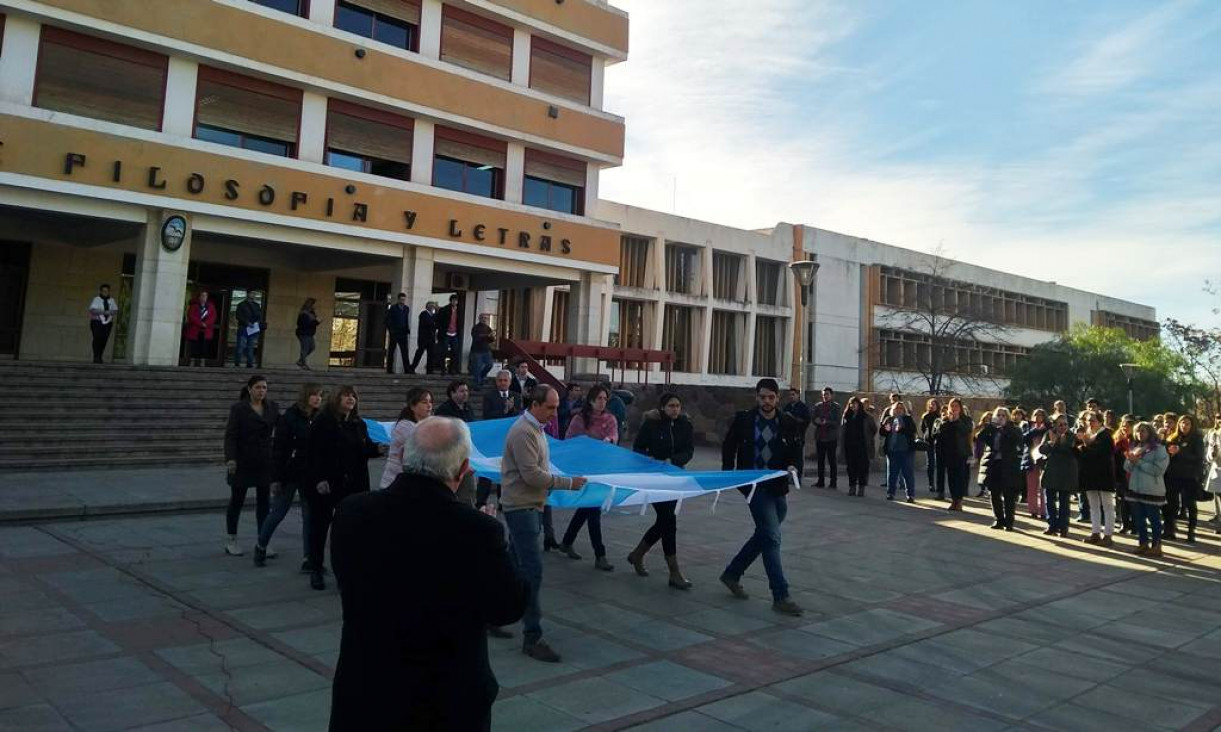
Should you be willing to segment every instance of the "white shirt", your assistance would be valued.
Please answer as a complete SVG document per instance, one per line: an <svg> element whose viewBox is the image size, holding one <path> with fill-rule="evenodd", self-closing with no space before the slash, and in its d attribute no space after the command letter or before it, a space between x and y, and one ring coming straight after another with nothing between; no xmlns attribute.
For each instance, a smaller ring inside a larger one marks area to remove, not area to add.
<svg viewBox="0 0 1221 732"><path fill-rule="evenodd" d="M113 297L109 297L109 309L100 295L94 297L90 305L90 311L91 319L96 320L104 325L111 323L114 318L114 312L107 312L112 311L117 312L118 308L117 300Z"/></svg>

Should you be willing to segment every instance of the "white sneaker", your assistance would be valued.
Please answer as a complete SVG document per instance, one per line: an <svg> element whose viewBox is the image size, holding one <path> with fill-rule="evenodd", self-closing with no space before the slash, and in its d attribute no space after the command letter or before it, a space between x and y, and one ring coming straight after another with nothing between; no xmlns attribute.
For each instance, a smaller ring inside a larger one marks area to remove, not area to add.
<svg viewBox="0 0 1221 732"><path fill-rule="evenodd" d="M224 548L225 553L230 556L241 556L245 553L237 543L235 539L230 539L226 544Z"/></svg>

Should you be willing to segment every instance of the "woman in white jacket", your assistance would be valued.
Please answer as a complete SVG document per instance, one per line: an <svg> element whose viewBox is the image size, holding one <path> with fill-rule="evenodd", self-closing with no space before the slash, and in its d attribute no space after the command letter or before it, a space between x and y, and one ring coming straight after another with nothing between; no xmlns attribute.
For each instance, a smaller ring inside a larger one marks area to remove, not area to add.
<svg viewBox="0 0 1221 732"><path fill-rule="evenodd" d="M1221 413L1214 417L1214 427L1209 432L1206 439L1206 457L1205 490L1213 496L1214 514L1213 522L1217 532L1221 534Z"/></svg>
<svg viewBox="0 0 1221 732"><path fill-rule="evenodd" d="M400 414L391 433L391 442L379 488L384 489L390 486L402 471L405 445L407 438L414 430L417 423L432 415L433 399L430 391L420 387L414 387L407 392L406 399L407 403Z"/></svg>

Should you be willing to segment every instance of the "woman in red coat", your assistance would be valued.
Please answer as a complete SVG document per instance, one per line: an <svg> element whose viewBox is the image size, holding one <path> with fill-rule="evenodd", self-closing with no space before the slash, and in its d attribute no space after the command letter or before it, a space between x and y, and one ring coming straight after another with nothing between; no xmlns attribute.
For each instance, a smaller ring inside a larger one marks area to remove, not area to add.
<svg viewBox="0 0 1221 732"><path fill-rule="evenodd" d="M217 316L215 304L210 302L207 291L201 291L188 308L185 335L189 349L190 366L203 366L205 360L209 355L209 343L214 339Z"/></svg>

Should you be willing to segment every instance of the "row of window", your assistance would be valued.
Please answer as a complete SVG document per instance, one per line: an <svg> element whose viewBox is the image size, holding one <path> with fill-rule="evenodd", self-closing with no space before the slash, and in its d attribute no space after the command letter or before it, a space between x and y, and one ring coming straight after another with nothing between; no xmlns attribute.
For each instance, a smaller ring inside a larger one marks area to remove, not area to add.
<svg viewBox="0 0 1221 732"><path fill-rule="evenodd" d="M154 130L161 130L168 62L166 56L51 27L42 28L34 100L37 107ZM201 65L198 75L193 134L197 139L283 157L297 157L302 100L301 90ZM410 117L332 99L328 103L324 162L330 166L404 181L411 180L414 122ZM437 126L433 167L433 186L503 200L508 145L503 141ZM525 162L523 204L581 216L584 212L586 163L528 149Z"/></svg>
<svg viewBox="0 0 1221 732"><path fill-rule="evenodd" d="M440 56L441 60L507 81L511 79L514 36L513 28L477 14L445 4L442 17ZM418 52L420 37L420 6L418 0L339 0L336 5L334 27L404 51ZM593 56L539 37L531 37L529 87L583 104L590 104ZM301 17L308 17L308 0L250 0L260 5Z"/></svg>
<svg viewBox="0 0 1221 732"><path fill-rule="evenodd" d="M987 343L964 341L934 345L930 337L923 334L889 330L879 330L878 367L886 369L924 373L934 372L966 374L976 376L1004 376L1011 373L1018 360L1028 355L1029 349L1023 347L997 343Z"/></svg>
<svg viewBox="0 0 1221 732"><path fill-rule="evenodd" d="M668 242L665 253L665 288L668 293L697 295L700 274L700 248ZM714 251L712 257L712 294L715 299L746 302L746 283L742 279L747 257L733 253ZM620 271L615 284L632 287L645 287L648 253L653 240L625 234L621 239ZM784 301L784 264L758 259L756 263L755 297L759 304L777 306Z"/></svg>
<svg viewBox="0 0 1221 732"><path fill-rule="evenodd" d="M892 307L961 313L969 313L976 318L1018 327L1062 333L1068 326L1068 307L1065 303L933 276L929 274L881 266L881 303Z"/></svg>
<svg viewBox="0 0 1221 732"><path fill-rule="evenodd" d="M1092 324L1103 327L1121 329L1130 337L1137 340L1148 340L1160 338L1160 325L1155 321L1131 317L1108 311L1096 310L1091 312L1092 318Z"/></svg>

